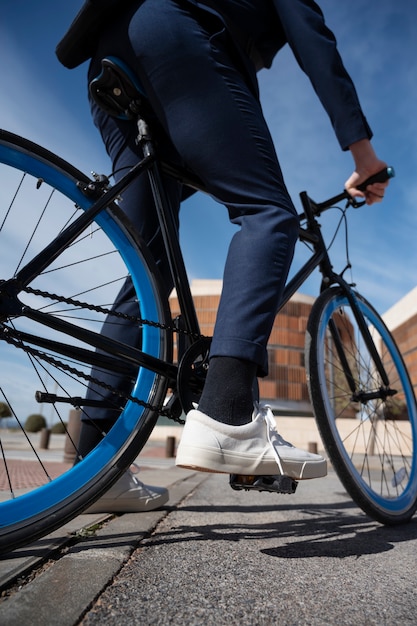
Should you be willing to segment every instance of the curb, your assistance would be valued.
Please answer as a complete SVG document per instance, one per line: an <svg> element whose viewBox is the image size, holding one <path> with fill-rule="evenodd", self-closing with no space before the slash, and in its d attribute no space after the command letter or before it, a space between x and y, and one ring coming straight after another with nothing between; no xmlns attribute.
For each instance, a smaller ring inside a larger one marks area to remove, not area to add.
<svg viewBox="0 0 417 626"><path fill-rule="evenodd" d="M170 495L169 504L160 510L143 513L132 513L119 516L99 515L82 515L51 535L14 552L1 563L0 587L3 591L4 599L1 603L1 622L10 626L29 624L36 626L72 626L78 622L101 592L108 586L143 538L148 536L158 524L180 502L195 490L210 475L202 473L195 473L171 467L170 471L146 472L147 481L169 487ZM159 482L150 477L150 473L159 475ZM22 583L19 578L25 575L28 579Z"/></svg>

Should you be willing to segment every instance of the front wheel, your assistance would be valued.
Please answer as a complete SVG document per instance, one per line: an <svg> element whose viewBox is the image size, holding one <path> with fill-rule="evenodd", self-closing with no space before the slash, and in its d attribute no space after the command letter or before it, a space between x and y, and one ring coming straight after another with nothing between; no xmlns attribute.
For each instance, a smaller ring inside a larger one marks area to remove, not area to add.
<svg viewBox="0 0 417 626"><path fill-rule="evenodd" d="M307 376L312 404L321 436L331 461L342 483L354 501L371 517L385 524L398 524L408 521L417 509L417 410L413 388L404 362L392 335L374 308L361 295L353 294L387 374L389 382L384 384L374 359L356 320L352 307L344 290L338 287L325 290L314 304L308 323L306 338L306 356Z"/></svg>

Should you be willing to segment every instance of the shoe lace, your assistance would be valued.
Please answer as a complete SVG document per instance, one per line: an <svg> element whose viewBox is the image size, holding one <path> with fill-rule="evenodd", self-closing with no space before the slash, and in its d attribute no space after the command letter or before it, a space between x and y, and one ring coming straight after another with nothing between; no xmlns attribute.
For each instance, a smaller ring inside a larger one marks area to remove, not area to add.
<svg viewBox="0 0 417 626"><path fill-rule="evenodd" d="M276 446L284 446L293 447L291 443L285 440L277 431L275 419L270 406L266 405L256 404L257 412L261 415L265 422L267 427L267 436L277 462L281 475L285 475L279 454L277 450Z"/></svg>

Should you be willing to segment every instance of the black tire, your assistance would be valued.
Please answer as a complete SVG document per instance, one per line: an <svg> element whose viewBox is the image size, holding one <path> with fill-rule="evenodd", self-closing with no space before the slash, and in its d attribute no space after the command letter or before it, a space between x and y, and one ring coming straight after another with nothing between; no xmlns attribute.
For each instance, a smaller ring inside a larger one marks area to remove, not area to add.
<svg viewBox="0 0 417 626"><path fill-rule="evenodd" d="M417 412L414 392L405 364L390 332L374 308L360 294L355 294L356 301L370 331L389 378L389 387L384 385L364 341L345 292L337 287L324 291L314 304L308 323L306 338L306 357L307 377L311 399L319 430L331 462L345 488L352 498L369 516L384 524L399 524L410 520L417 508ZM352 379L350 383L342 364L344 357L349 365ZM335 349L338 341L340 350Z"/></svg>
<svg viewBox="0 0 417 626"><path fill-rule="evenodd" d="M0 494L0 552L5 552L47 534L78 514L109 488L136 457L151 433L166 395L167 379L161 374L126 362L125 358L107 354L108 359L102 371L123 372L130 381L130 400L116 395L116 405L121 412L114 426L96 448L75 466L70 466L62 473L54 471L37 448L39 434L25 432L27 414L47 412L49 420L66 424L71 404L64 401L69 398L84 398L92 363L88 360L97 353L92 344L72 336L78 330L93 330L98 337L106 314L126 277L130 274L142 318L156 323L152 325L141 322L143 351L156 359L172 362L172 336L162 328L171 322L168 303L161 290L159 274L148 251L118 207L113 204L97 217L84 236L80 236L43 272L30 281L29 290L22 290L19 281L6 283L13 287L7 292L3 281L10 281L63 229L94 202L79 190L78 181L89 182L88 178L64 161L41 147L4 131L0 131L0 217L1 229L0 262L0 360L1 366L0 401L10 408L12 435L25 449L18 452L6 436L6 429L0 429L0 463L5 477ZM29 456L32 463L33 486L22 491L13 482L15 464L28 463ZM34 400L37 391L54 394L59 400L39 407ZM54 322L49 327L39 318L40 312L47 313ZM62 320L71 322L68 331L53 326ZM83 406L84 417L88 419L88 406ZM114 316L115 324L122 319Z"/></svg>

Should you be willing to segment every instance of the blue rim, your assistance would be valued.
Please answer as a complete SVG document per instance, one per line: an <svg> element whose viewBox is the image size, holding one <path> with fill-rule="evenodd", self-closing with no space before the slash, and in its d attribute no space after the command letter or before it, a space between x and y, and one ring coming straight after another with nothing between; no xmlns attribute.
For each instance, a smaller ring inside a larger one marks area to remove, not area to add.
<svg viewBox="0 0 417 626"><path fill-rule="evenodd" d="M17 498L0 503L0 527L5 528L40 514L70 497L98 475L103 468L110 463L144 415L145 408L132 402L127 402L124 410L104 441L83 461L49 483ZM157 303L147 269L142 263L138 263L138 255L128 238L119 228L107 213L102 213L96 221L118 250L129 271L141 304L141 313L144 319L159 320L159 313ZM69 176L45 161L8 146L0 145L0 162L42 179L73 201L85 211L93 202L84 196ZM142 346L144 352L156 357L160 357L160 344L159 329L144 324L142 336ZM131 395L137 398L148 398L155 380L155 373L140 367L138 378Z"/></svg>

